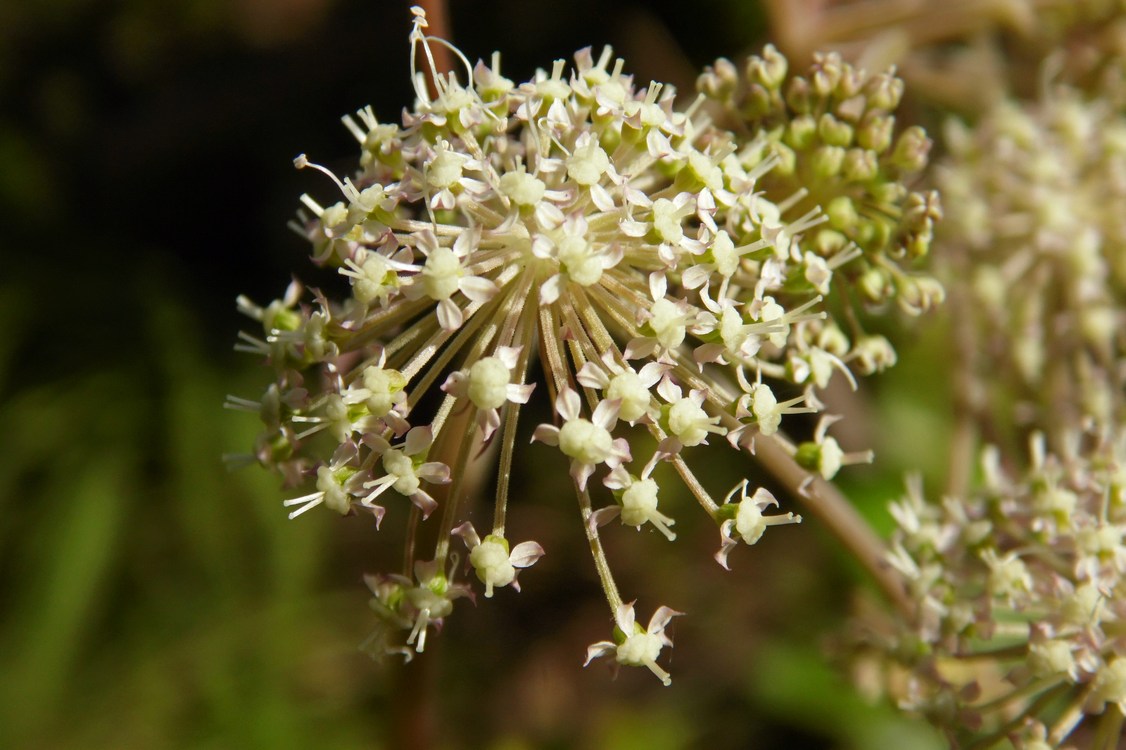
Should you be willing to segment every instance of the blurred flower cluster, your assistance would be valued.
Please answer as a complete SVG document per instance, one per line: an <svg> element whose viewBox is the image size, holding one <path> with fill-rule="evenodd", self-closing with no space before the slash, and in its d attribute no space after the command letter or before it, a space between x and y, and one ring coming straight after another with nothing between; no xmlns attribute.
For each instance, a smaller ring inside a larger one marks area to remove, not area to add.
<svg viewBox="0 0 1126 750"><path fill-rule="evenodd" d="M937 179L948 204L948 219L942 226L944 258L955 274L967 276L969 291L961 311L973 321L982 368L993 374L985 383L991 413L998 419L1042 425L1053 434L1078 427L1085 416L1107 426L1123 420L1123 390L1126 380L1126 211L1126 119L1103 98L1092 98L1066 85L1052 86L1035 105L999 101L972 129L953 121L947 131L948 157L938 166Z"/></svg>
<svg viewBox="0 0 1126 750"><path fill-rule="evenodd" d="M882 636L880 645L911 670L912 678L899 696L905 706L923 713L957 739L969 736L1008 737L1026 748L1057 746L1085 721L1121 722L1121 715L1105 711L1107 704L1126 705L1126 645L1123 641L1123 587L1126 583L1126 442L1119 433L1071 434L1063 454L1047 454L1042 434L1032 437L1030 468L1019 474L1001 465L999 452L991 447L983 453L983 487L966 498L947 497L941 504L926 501L919 480L909 482L907 495L891 507L898 526L889 559L907 583L916 611L907 628Z"/></svg>
<svg viewBox="0 0 1126 750"><path fill-rule="evenodd" d="M1126 121L1107 88L1084 89L1057 81L1067 62L1057 55L1044 63L1041 96L1031 104L1014 98L996 102L968 125L952 121L945 132L948 152L934 171L948 213L936 240L943 277L951 294L955 359L950 373L956 383L957 427L947 493L939 503L925 497L920 479L909 480L907 496L890 508L896 527L887 561L904 578L913 608L872 638L892 663L908 668L906 682L889 681L902 706L921 713L948 732L953 744L982 747L1008 742L1019 748L1117 747L1126 701L1126 665L1122 641L1122 575L1126 568L1126 442L1123 438L1126 337L1126 213ZM979 480L959 464L977 444L984 445Z"/></svg>
<svg viewBox="0 0 1126 750"><path fill-rule="evenodd" d="M324 172L339 194L325 206L308 195L294 228L310 241L314 263L337 271L349 292L339 301L318 290L307 299L296 281L283 298L262 306L241 298L239 308L261 325L261 333L243 333L238 348L265 357L277 376L259 399L230 398L228 406L259 413L266 427L248 459L281 472L291 485L315 482L313 491L284 501L292 518L319 508L380 521L398 512L408 515L405 569L367 577L380 627L371 646L378 653L423 651L429 627L442 625L458 598L474 596L470 583L459 581L459 547L488 598L545 554L537 541L510 542L506 525L513 465L530 439L562 454L554 459L540 447L536 461L568 473L606 599L616 624L615 639L593 644L588 657L612 656L618 664L646 666L668 685L669 675L657 663L674 610L660 606L644 629L618 591L602 543L605 525L650 526L671 542L675 523L657 467L668 464L720 534L716 560L725 567L735 545L756 543L768 526L800 522L793 513L767 513L779 501L763 487L715 487L689 464L687 449L706 444L754 455L756 440L782 433L794 414L822 413L812 438L798 445L783 441L790 461L825 480L871 453L845 453L827 431L833 421L819 396L835 373L849 380L895 362L890 343L861 329L848 301L855 291L865 305L880 309L892 300L917 314L942 298L937 281L908 273L904 265L925 254L938 208L933 194L913 193L903 184L926 165L929 142L918 127L895 134L893 116L902 84L891 75L868 77L830 56L806 78L787 78L786 60L769 48L744 82L724 60L701 78L702 96L677 106L672 87L654 82L640 89L608 47L596 56L588 48L519 84L502 75L499 57L473 65L445 41L428 36L426 15L416 9L411 43L416 102L399 124L381 123L369 108L343 120L360 145L359 169L341 177L301 156L296 165ZM466 519L482 493L479 463L494 464L497 478L491 527L478 531ZM743 118L732 131L721 126L705 105L710 97ZM459 74L433 73L437 48L444 47L465 67ZM522 414L555 414L524 430Z"/></svg>

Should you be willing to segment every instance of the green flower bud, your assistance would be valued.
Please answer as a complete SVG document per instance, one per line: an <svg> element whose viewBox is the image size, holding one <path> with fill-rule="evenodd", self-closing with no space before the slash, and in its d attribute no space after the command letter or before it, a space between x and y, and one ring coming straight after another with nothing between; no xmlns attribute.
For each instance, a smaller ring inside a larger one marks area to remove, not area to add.
<svg viewBox="0 0 1126 750"><path fill-rule="evenodd" d="M790 82L787 88L785 97L787 105L797 114L807 114L813 110L812 101L813 93L809 83L806 79L799 77L794 77Z"/></svg>
<svg viewBox="0 0 1126 750"><path fill-rule="evenodd" d="M830 201L826 208L830 226L846 234L850 233L856 227L859 217L852 200L847 196L841 195Z"/></svg>
<svg viewBox="0 0 1126 750"><path fill-rule="evenodd" d="M864 86L864 92L871 110L891 111L897 108L902 97L904 85L902 80L890 73L885 72L872 76Z"/></svg>
<svg viewBox="0 0 1126 750"><path fill-rule="evenodd" d="M827 113L822 115L818 122L818 133L823 141L828 145L846 147L852 143L854 131L850 125L838 119Z"/></svg>
<svg viewBox="0 0 1126 750"><path fill-rule="evenodd" d="M863 149L852 148L847 151L842 168L842 174L847 181L854 182L868 182L877 178L879 172L878 157L874 151Z"/></svg>
<svg viewBox="0 0 1126 750"><path fill-rule="evenodd" d="M748 62L748 77L773 90L777 90L785 78L788 68L788 63L785 57L772 45L768 44L763 51L762 57L754 56Z"/></svg>
<svg viewBox="0 0 1126 750"><path fill-rule="evenodd" d="M813 173L816 177L824 179L835 177L840 173L846 152L844 148L833 146L822 146L813 153L811 163Z"/></svg>
<svg viewBox="0 0 1126 750"><path fill-rule="evenodd" d="M895 120L894 116L870 113L864 119L857 132L857 143L864 148L880 153L885 152L891 145Z"/></svg>
<svg viewBox="0 0 1126 750"><path fill-rule="evenodd" d="M795 118L788 124L784 139L787 144L796 150L802 151L811 147L817 134L817 123L811 115L802 115Z"/></svg>
<svg viewBox="0 0 1126 750"><path fill-rule="evenodd" d="M910 173L921 171L927 164L929 151L932 143L922 128L917 126L912 126L902 133L896 143L892 159L893 164L904 171Z"/></svg>

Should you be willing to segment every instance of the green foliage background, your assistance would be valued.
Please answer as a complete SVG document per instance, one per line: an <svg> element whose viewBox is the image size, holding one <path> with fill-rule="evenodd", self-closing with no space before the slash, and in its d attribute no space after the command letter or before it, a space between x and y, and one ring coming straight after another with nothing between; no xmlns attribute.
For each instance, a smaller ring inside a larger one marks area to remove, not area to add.
<svg viewBox="0 0 1126 750"><path fill-rule="evenodd" d="M370 628L361 574L390 564L372 530L313 513L296 524L285 520L278 481L260 470L225 471L220 454L248 450L257 428L252 418L220 409L224 395L260 393L266 373L229 351L239 326L232 301L242 291L262 301L282 292L291 270L315 281L301 242L283 229L300 193L325 187L291 171L289 160L302 150L329 164L354 150L337 117L369 102L388 120L407 102L407 4L310 0L12 1L0 7L0 483L0 746L7 748L218 748L393 747L428 736L440 747L532 748L833 747L870 749L938 746L927 731L860 697L839 675L823 639L847 616L857 576L818 529L808 524L736 554L730 575L714 566L715 531L683 513L682 539L671 548L649 535L626 535L611 553L628 589L692 613L677 623L673 687L664 689L636 669L612 682L603 668L580 669L585 644L604 638L608 623L570 501L553 502L553 487L526 471L524 490L538 499L512 521L549 550L518 595L459 609L431 650L408 668L381 668L357 650ZM524 75L587 44L614 43L640 77L677 78L721 54L734 55L765 33L755 3L704 1L686 24L680 4L454 2L454 34L471 58L502 47L510 75ZM917 402L895 397L890 412L898 443L934 438ZM897 470L859 475L858 495L875 516L900 485ZM748 468L726 464L713 469L732 484ZM382 533L394 547L393 517Z"/></svg>

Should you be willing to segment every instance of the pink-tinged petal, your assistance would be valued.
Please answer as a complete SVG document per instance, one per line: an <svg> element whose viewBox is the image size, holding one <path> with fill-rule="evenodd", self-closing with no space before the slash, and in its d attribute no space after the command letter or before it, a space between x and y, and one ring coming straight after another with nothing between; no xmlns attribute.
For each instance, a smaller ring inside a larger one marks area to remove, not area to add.
<svg viewBox="0 0 1126 750"><path fill-rule="evenodd" d="M405 454L411 456L417 455L427 450L433 441L433 434L431 428L427 426L418 426L411 429L408 433L405 440L403 448Z"/></svg>
<svg viewBox="0 0 1126 750"><path fill-rule="evenodd" d="M553 257L553 249L554 245L550 239L546 235L540 234L536 234L533 239L531 245L532 254L536 257L542 259L549 259Z"/></svg>
<svg viewBox="0 0 1126 750"><path fill-rule="evenodd" d="M526 568L532 565L545 554L541 545L533 541L526 541L515 546L512 550L508 561L516 568Z"/></svg>
<svg viewBox="0 0 1126 750"><path fill-rule="evenodd" d="M477 423L482 432L482 440L487 443L495 432L499 427L501 422L498 409L486 409L478 411Z"/></svg>
<svg viewBox="0 0 1126 750"><path fill-rule="evenodd" d="M440 570L437 560L417 560L413 568L414 575L419 583L424 583L430 581ZM410 580L405 578L401 580L408 586L413 585Z"/></svg>
<svg viewBox="0 0 1126 750"><path fill-rule="evenodd" d="M646 208L651 207L652 201L645 192L629 185L624 185L622 189L622 193L627 204Z"/></svg>
<svg viewBox="0 0 1126 750"><path fill-rule="evenodd" d="M483 277L475 276L467 276L461 278L458 283L459 288L465 296L473 301L481 303L487 302L499 292L499 287L492 281Z"/></svg>
<svg viewBox="0 0 1126 750"><path fill-rule="evenodd" d="M557 273L551 277L541 285L539 295L539 302L540 306L552 304L558 300L561 295L563 281L562 274Z"/></svg>
<svg viewBox="0 0 1126 750"><path fill-rule="evenodd" d="M613 428L616 423L621 402L618 398L611 400L603 400L599 402L592 415L591 421L594 424L608 430Z"/></svg>
<svg viewBox="0 0 1126 750"><path fill-rule="evenodd" d="M424 521L439 505L434 498L424 491L419 490L411 495L411 502L418 507L422 512Z"/></svg>
<svg viewBox="0 0 1126 750"><path fill-rule="evenodd" d="M647 632L651 634L662 634L669 621L676 616L682 616L684 613L672 609L666 606L661 606L653 615L648 624Z"/></svg>
<svg viewBox="0 0 1126 750"><path fill-rule="evenodd" d="M590 464L581 464L576 461L572 461L570 475L574 480L580 490L585 490L589 479L596 468Z"/></svg>
<svg viewBox="0 0 1126 750"><path fill-rule="evenodd" d="M508 401L515 403L523 404L529 401L531 394L534 390L535 384L522 385L518 384L509 384L506 389L506 396Z"/></svg>
<svg viewBox="0 0 1126 750"><path fill-rule="evenodd" d="M601 258L601 264L604 269L612 268L618 265L622 260L624 256L624 249L619 243L615 243L602 253Z"/></svg>
<svg viewBox="0 0 1126 750"><path fill-rule="evenodd" d="M357 446L350 440L340 444L333 454L330 463L333 467L338 467L350 462L357 455L358 451Z"/></svg>
<svg viewBox="0 0 1126 750"><path fill-rule="evenodd" d="M727 364L723 356L726 348L724 345L712 343L713 344L704 344L693 350L693 359L698 365L702 365L706 363L714 363Z"/></svg>
<svg viewBox="0 0 1126 750"><path fill-rule="evenodd" d="M608 467L613 468L622 463L626 463L632 460L629 444L625 438L618 438L613 441L612 456L605 462Z"/></svg>
<svg viewBox="0 0 1126 750"><path fill-rule="evenodd" d="M649 274L649 286L652 299L655 301L663 299L666 295L667 291L667 280L665 274L659 271Z"/></svg>
<svg viewBox="0 0 1126 750"><path fill-rule="evenodd" d="M646 223L630 220L622 220L619 224L619 228L625 236L633 238L639 238L645 236L648 230Z"/></svg>
<svg viewBox="0 0 1126 750"><path fill-rule="evenodd" d="M686 237L686 238L680 241L679 248L693 256L699 256L704 255L704 251L707 250L707 245L700 241L691 239Z"/></svg>
<svg viewBox="0 0 1126 750"><path fill-rule="evenodd" d="M565 421L571 421L580 417L581 403L579 394L568 386L564 386L557 396L555 406L558 413Z"/></svg>
<svg viewBox="0 0 1126 750"><path fill-rule="evenodd" d="M712 215L716 210L716 203L710 189L705 187L698 194L696 198L696 205L699 218L703 220L704 215Z"/></svg>
<svg viewBox="0 0 1126 750"><path fill-rule="evenodd" d="M365 505L364 507L368 509L374 516L377 528L379 530L385 513L385 509L383 506L375 505Z"/></svg>
<svg viewBox="0 0 1126 750"><path fill-rule="evenodd" d="M589 665L594 659L611 654L616 653L617 645L608 641L602 641L589 646L587 650L587 655L583 665L584 667Z"/></svg>
<svg viewBox="0 0 1126 750"><path fill-rule="evenodd" d="M466 374L461 371L457 371L450 374L440 388L444 392L459 398L464 398L468 392L468 379Z"/></svg>
<svg viewBox="0 0 1126 750"><path fill-rule="evenodd" d="M657 387L657 391L660 396L668 402L672 403L681 400L682 391L679 386L673 382L670 377L664 377Z"/></svg>
<svg viewBox="0 0 1126 750"><path fill-rule="evenodd" d="M453 251L459 258L463 258L476 249L479 244L482 232L480 226L462 231L458 236L452 247Z"/></svg>
<svg viewBox="0 0 1126 750"><path fill-rule="evenodd" d="M592 201L599 210L605 212L611 212L617 207L610 193L601 184L593 184L589 189Z"/></svg>
<svg viewBox="0 0 1126 750"><path fill-rule="evenodd" d="M603 485L612 490L625 489L630 485L631 481L628 471L623 466L617 466L603 480Z"/></svg>
<svg viewBox="0 0 1126 750"><path fill-rule="evenodd" d="M546 200L541 200L537 205L535 209L534 215L539 226L545 229L552 229L558 227L564 220L564 215L561 209ZM570 191L563 191L564 198L560 199L568 203L571 201L569 195ZM559 191L546 191L545 197L551 198L551 194L561 192Z"/></svg>
<svg viewBox="0 0 1126 750"><path fill-rule="evenodd" d="M779 506L779 503L770 491L760 486L749 499L761 508L765 508L771 505Z"/></svg>
<svg viewBox="0 0 1126 750"><path fill-rule="evenodd" d="M638 337L631 340L623 353L624 358L628 360L641 359L650 357L658 350L658 344L655 339L644 337Z"/></svg>
<svg viewBox="0 0 1126 750"><path fill-rule="evenodd" d="M386 425L392 429L396 437L400 437L406 433L411 429L408 421L397 411L393 410L383 417L382 420ZM365 434L365 442L367 437Z"/></svg>
<svg viewBox="0 0 1126 750"><path fill-rule="evenodd" d="M441 462L426 462L420 466L417 473L420 479L423 479L432 484L446 484L451 481L450 468L445 464Z"/></svg>
<svg viewBox="0 0 1126 750"><path fill-rule="evenodd" d="M661 460L666 460L678 454L683 447L682 443L677 438L669 436L659 442L656 449L656 453L661 457Z"/></svg>
<svg viewBox="0 0 1126 750"><path fill-rule="evenodd" d="M518 347L498 346L493 355L498 359L510 370L516 367L522 347Z"/></svg>
<svg viewBox="0 0 1126 750"><path fill-rule="evenodd" d="M540 424L534 431L531 442L541 442L551 446L557 446L559 443L559 428L549 424Z"/></svg>
<svg viewBox="0 0 1126 750"><path fill-rule="evenodd" d="M713 271L704 265L696 265L686 269L682 275L682 286L687 289L695 289L703 285L708 279Z"/></svg>
<svg viewBox="0 0 1126 750"><path fill-rule="evenodd" d="M592 531L598 527L604 526L619 515L621 508L617 505L614 505L605 507L593 512L588 519L588 526Z"/></svg>
<svg viewBox="0 0 1126 750"><path fill-rule="evenodd" d="M633 635L635 620L634 602L620 604L615 613L615 622L618 627L627 637Z"/></svg>
<svg viewBox="0 0 1126 750"><path fill-rule="evenodd" d="M660 159L674 154L675 150L666 136L664 136L658 129L654 128L649 131L646 140L647 150L650 156L654 158Z"/></svg>
<svg viewBox="0 0 1126 750"><path fill-rule="evenodd" d="M725 570L730 570L728 559L731 550L736 546L737 542L731 537L731 533L735 525L734 519L728 519L720 525L721 547L713 557Z"/></svg>
<svg viewBox="0 0 1126 750"><path fill-rule="evenodd" d="M603 369L588 360L576 374L576 379L582 386L603 390L609 386L610 381Z"/></svg>
<svg viewBox="0 0 1126 750"><path fill-rule="evenodd" d="M439 302L437 306L436 312L439 323L442 328L448 331L456 330L461 327L464 319L463 314L459 306L450 299L444 299Z"/></svg>
<svg viewBox="0 0 1126 750"><path fill-rule="evenodd" d="M466 521L451 531L451 535L456 535L461 537L465 542L468 549L472 550L480 545L481 541L478 534L470 522Z"/></svg>
<svg viewBox="0 0 1126 750"><path fill-rule="evenodd" d="M730 571L728 560L729 555L732 549L736 546L735 542L729 539L725 539L722 544L720 549L715 553L714 558L718 564L726 570Z"/></svg>
<svg viewBox="0 0 1126 750"><path fill-rule="evenodd" d="M671 369L668 364L657 362L649 362L638 371L638 375L642 383L646 388L650 388L655 384Z"/></svg>
<svg viewBox="0 0 1126 750"><path fill-rule="evenodd" d="M362 442L377 454L381 454L390 448L390 443L381 436L374 433L368 433L363 436Z"/></svg>

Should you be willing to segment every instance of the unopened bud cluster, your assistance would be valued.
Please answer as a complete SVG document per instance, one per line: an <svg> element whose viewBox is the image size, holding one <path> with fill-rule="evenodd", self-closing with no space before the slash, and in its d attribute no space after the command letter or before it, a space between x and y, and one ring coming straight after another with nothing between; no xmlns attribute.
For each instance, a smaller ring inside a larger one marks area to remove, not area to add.
<svg viewBox="0 0 1126 750"><path fill-rule="evenodd" d="M818 54L804 76L791 72L786 58L769 45L760 56L753 56L741 67L721 58L699 78L698 89L722 108L720 118L751 146L777 159L777 166L759 182L766 197L799 212L809 206L822 206L828 221L803 237L799 251L827 261L848 247L856 248L857 260L837 273L836 285L848 297L875 308L894 299L903 310L915 316L943 300L943 289L934 278L911 270L912 264L928 254L936 222L942 213L936 192L910 189L927 165L931 142L920 126L896 127L895 113L903 93L903 83L892 71L870 75L844 61L836 53ZM895 354L875 356L867 352L862 331L850 343L849 354L867 371L881 369Z"/></svg>
<svg viewBox="0 0 1126 750"><path fill-rule="evenodd" d="M826 114L811 141L843 149L839 168L810 169L805 148L787 150L750 120L736 133L714 126L698 100L677 107L672 87L653 82L640 89L607 47L597 58L587 49L520 84L502 75L498 56L473 66L450 47L466 68L459 75L415 75L416 102L398 124L380 123L369 108L343 120L360 145L359 169L341 178L301 157L296 165L319 170L335 184L336 197L323 204L306 195L296 229L310 241L315 263L338 271L347 294L339 302L318 291L306 299L298 286L264 308L242 298L240 308L261 324L261 334L243 334L240 348L266 357L277 377L259 400L231 398L230 406L258 412L265 425L253 457L295 483L315 480L315 491L284 501L292 518L321 507L343 515L407 517L409 539L437 538L432 553L413 546L414 558L401 573L368 577L381 629L370 643L376 652L422 651L428 629L450 615L455 599L473 595L450 547L455 536L487 598L497 595L545 552L537 542L509 540L506 524L514 462L528 447L516 444L522 407L534 398L553 407L554 419L531 430L533 441L556 449L555 464L567 472L619 637L592 645L589 658L612 654L619 664L646 666L667 683L669 675L656 663L673 610L661 606L644 629L617 591L602 544L605 524L652 528L670 541L680 508L669 508L655 468L666 463L717 528L722 566L737 543L755 544L768 526L801 521L797 515L765 513L777 500L765 489L715 487L692 470L686 449L708 444L746 453L758 436L777 433L790 414L822 411L818 395L836 371L851 380L850 364L866 372L894 363L894 351L878 336L846 337L821 309L825 294L876 274L915 310L927 307L941 294L935 286L900 272L894 257L923 254L936 208L929 197L910 194L895 181L924 164L927 140L915 130L892 139L886 115L897 96L891 79L871 86L854 119ZM826 430L833 420L825 414L812 440L795 450L803 467L825 478L870 454L846 455ZM473 463L497 461L497 487L490 528L479 531L465 521L478 490ZM418 10L411 39L413 65L422 66L441 41L425 35L426 17ZM887 219L865 219L875 195ZM812 197L830 198L829 215L812 204Z"/></svg>

